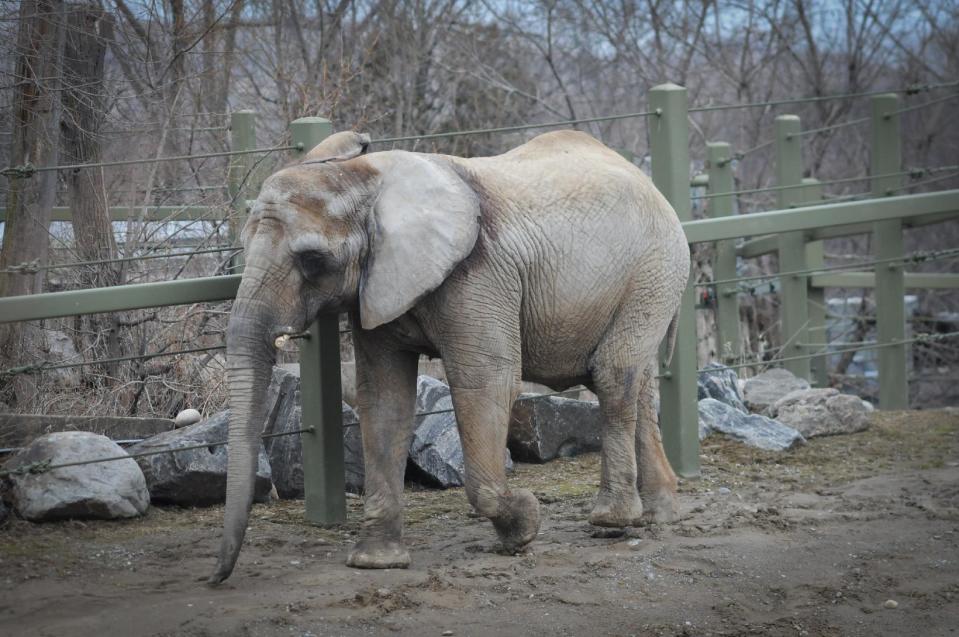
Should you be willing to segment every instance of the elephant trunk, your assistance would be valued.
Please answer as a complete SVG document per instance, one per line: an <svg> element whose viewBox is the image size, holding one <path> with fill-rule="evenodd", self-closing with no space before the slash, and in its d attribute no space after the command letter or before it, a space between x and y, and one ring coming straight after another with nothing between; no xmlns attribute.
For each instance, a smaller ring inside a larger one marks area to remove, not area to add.
<svg viewBox="0 0 959 637"><path fill-rule="evenodd" d="M260 286L245 276L233 308L227 332L227 368L231 410L228 443L228 468L223 536L216 568L207 583L217 585L231 575L242 545L252 505L261 434L265 418L265 397L271 377L275 354L270 338L273 325L273 312L268 303L244 293L246 288Z"/></svg>

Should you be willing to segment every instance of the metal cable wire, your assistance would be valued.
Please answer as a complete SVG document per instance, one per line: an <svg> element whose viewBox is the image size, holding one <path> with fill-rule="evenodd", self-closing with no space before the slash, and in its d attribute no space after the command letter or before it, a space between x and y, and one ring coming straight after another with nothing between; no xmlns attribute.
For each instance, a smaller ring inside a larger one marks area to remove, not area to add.
<svg viewBox="0 0 959 637"><path fill-rule="evenodd" d="M775 143L775 138L761 143L754 147L738 152L734 153L729 157L716 162L720 166L724 166L734 161L739 161L744 160L745 156L768 147Z"/></svg>
<svg viewBox="0 0 959 637"><path fill-rule="evenodd" d="M802 137L807 135L811 135L841 128L860 124L871 121L872 117L864 117L847 121L821 127L811 129L803 130L797 133L793 133L786 135L786 139L791 139L795 137Z"/></svg>
<svg viewBox="0 0 959 637"><path fill-rule="evenodd" d="M225 345L178 350L170 352L158 352L141 355L135 355L70 363L51 364L47 362L10 368L0 371L0 379L21 374L42 372L52 370L98 365L108 363L133 361L138 360L146 360L155 358L226 349Z"/></svg>
<svg viewBox="0 0 959 637"><path fill-rule="evenodd" d="M28 178L34 174L40 172L74 170L90 168L111 167L164 162L223 157L228 157L251 154L268 153L291 150L302 150L302 144L298 144L255 149L226 151L145 159L136 159L105 162L37 167L28 163L18 166L10 167L0 170L0 176L20 178Z"/></svg>
<svg viewBox="0 0 959 637"><path fill-rule="evenodd" d="M903 93L907 95L913 95L924 91L959 86L959 80L949 82L918 85L897 89L868 91L864 92L795 98L746 103L711 105L690 108L688 112L704 112L745 108L753 108L791 104L806 103L873 96L890 93Z"/></svg>
<svg viewBox="0 0 959 637"><path fill-rule="evenodd" d="M881 343L877 343L855 347L816 352L816 353L779 358L768 361L749 362L725 366L724 369L737 369L759 365L817 358L839 354L877 349L914 343L929 343L936 342L959 336L959 330L954 332L930 334L921 334L909 339L902 339ZM720 367L710 370L697 370L700 374L712 371L719 371Z"/></svg>
<svg viewBox="0 0 959 637"><path fill-rule="evenodd" d="M644 117L661 114L657 111L645 111L614 115L531 124L527 124L460 131L456 131L376 139L369 142L373 144L381 144L433 139L483 134L520 131L529 129L559 127L583 123L601 122Z"/></svg>
<svg viewBox="0 0 959 637"><path fill-rule="evenodd" d="M764 280L775 279L785 276L813 276L820 273L847 270L854 270L864 267L869 267L886 263L897 263L904 264L925 262L959 257L959 248L934 251L917 251L910 254L891 258L877 259L855 263L851 263L759 275L755 275L697 283L693 287L709 287L724 284L756 280Z"/></svg>
<svg viewBox="0 0 959 637"><path fill-rule="evenodd" d="M131 459L198 449L209 448L228 445L228 441L218 441L210 443L203 443L178 447L171 447L159 450L141 452L95 459L76 461L57 464L50 464L49 460L24 464L16 469L0 471L0 478L12 475L41 474L55 469ZM266 439L302 433L313 433L315 428L305 428L286 432L273 433L261 435L261 439Z"/></svg>
<svg viewBox="0 0 959 637"><path fill-rule="evenodd" d="M888 118L892 116L892 115L904 113L923 108L938 103L959 97L959 92L950 94L918 104L900 108L895 110L884 113L884 117Z"/></svg>
<svg viewBox="0 0 959 637"><path fill-rule="evenodd" d="M928 173L947 171L954 171L959 169L959 165L946 165L948 166L914 168L896 172L820 181L816 182L817 186L831 185L899 176L908 176L917 179ZM709 199L718 197L769 192L809 187L810 184L801 183L742 190L691 196L690 199Z"/></svg>
<svg viewBox="0 0 959 637"><path fill-rule="evenodd" d="M243 246L226 246L222 247L195 250L191 251L161 254L159 253L109 259L70 262L61 264L40 265L35 261L20 263L5 269L0 269L2 273L32 274L43 271L89 266L157 259L183 257L190 257L195 255L233 251L239 252L243 250Z"/></svg>

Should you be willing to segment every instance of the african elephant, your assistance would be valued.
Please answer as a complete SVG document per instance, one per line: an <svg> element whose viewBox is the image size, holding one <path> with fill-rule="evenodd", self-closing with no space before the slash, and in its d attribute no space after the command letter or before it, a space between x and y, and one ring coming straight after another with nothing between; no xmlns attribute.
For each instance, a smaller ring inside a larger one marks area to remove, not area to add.
<svg viewBox="0 0 959 637"><path fill-rule="evenodd" d="M561 131L544 134L500 156L468 159L395 150L365 154L368 138L350 132L333 135L310 152L305 160L267 178L242 232L246 263L227 331L228 375L233 418L229 439L229 472L223 541L212 583L223 581L233 570L248 521L261 424L277 336L302 330L320 313L350 312L354 327L358 404L366 466L364 530L347 563L360 568L408 567L410 557L402 542L402 482L412 431L418 356L442 357L448 377L465 457L467 498L478 512L491 520L505 549L516 552L535 539L539 526L538 501L529 490L508 488L502 459L511 407L523 378L559 389L584 383L598 395L606 422L602 440L601 483L589 521L595 525L620 527L639 523L644 514L660 521L676 516L676 478L664 455L654 407L658 348L665 336L672 346L679 302L689 274L689 249L673 208L640 170L585 133Z"/></svg>

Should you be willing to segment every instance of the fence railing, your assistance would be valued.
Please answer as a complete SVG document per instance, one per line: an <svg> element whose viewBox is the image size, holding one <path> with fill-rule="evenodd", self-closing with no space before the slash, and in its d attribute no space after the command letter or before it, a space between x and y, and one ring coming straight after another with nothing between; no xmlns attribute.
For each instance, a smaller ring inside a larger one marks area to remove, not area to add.
<svg viewBox="0 0 959 637"><path fill-rule="evenodd" d="M822 331L825 319L822 288L849 285L877 288L878 340L851 348L879 350L880 407L894 408L906 406L906 346L932 337L905 338L905 311L902 299L905 286L956 287L956 276L903 272L911 261L902 248L902 228L945 221L959 216L959 190L913 195L896 195L909 171L902 171L899 150L898 96L871 93L874 159L869 175L874 199L822 202L822 182L802 178L801 144L803 137L798 117L786 114L777 118L775 140L776 158L778 210L740 216L735 214L737 197L733 177L734 159L761 147L734 154L729 144L718 142L707 145L707 175L690 178L688 114L735 107L731 104L688 109L686 88L668 84L650 90L648 111L592 120L644 118L648 127L653 181L678 213L690 244L715 243L714 277L715 303L720 349L737 355L724 361L734 368L781 363L799 375L824 382L824 367L816 364L835 351L810 352L809 332ZM315 390L301 393L303 458L307 519L317 523L341 522L345 514L338 318L331 315L319 317L300 341L301 382ZM1 298L0 323L233 299L239 285L240 274ZM664 447L677 474L694 477L699 471L697 376L695 301L697 285L690 284L683 296L676 350L671 363L660 369L661 418ZM746 361L739 342L738 294L747 277L737 277L736 260L771 253L780 255L778 280L782 301L783 346L772 360ZM245 110L232 115L231 130L233 149L229 181L235 233L246 215L247 199L256 192L259 181L256 153L276 152L279 148L255 149L255 114ZM835 272L823 266L822 239L868 233L875 237L874 272ZM317 117L299 119L290 125L291 145L282 148L297 157L333 132L330 121ZM187 206L147 209L149 220L203 219L209 208ZM707 187L709 219L691 220L691 187ZM464 132L469 134L520 130L558 123ZM112 209L114 219L125 219L141 210ZM27 369L6 370L6 374L43 371L43 364ZM67 211L60 209L54 219L69 220ZM377 139L381 144L414 138ZM783 105L809 100L780 100Z"/></svg>

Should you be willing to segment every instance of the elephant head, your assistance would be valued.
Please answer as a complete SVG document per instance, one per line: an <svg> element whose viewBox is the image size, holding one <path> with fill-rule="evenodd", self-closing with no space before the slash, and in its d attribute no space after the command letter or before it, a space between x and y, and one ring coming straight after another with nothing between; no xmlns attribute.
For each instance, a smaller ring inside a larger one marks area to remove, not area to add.
<svg viewBox="0 0 959 637"><path fill-rule="evenodd" d="M245 267L227 329L227 361L231 411L227 492L223 537L217 566L209 581L215 585L231 575L242 543L250 511L261 430L265 419L265 396L275 360L275 338L305 329L319 313L358 312L362 329L372 329L396 319L443 282L456 265L471 252L479 231L479 200L451 159L400 151L365 154L369 138L353 133L342 133L330 137L308 153L302 162L280 170L265 181L241 235L245 250Z"/></svg>

